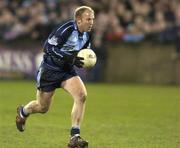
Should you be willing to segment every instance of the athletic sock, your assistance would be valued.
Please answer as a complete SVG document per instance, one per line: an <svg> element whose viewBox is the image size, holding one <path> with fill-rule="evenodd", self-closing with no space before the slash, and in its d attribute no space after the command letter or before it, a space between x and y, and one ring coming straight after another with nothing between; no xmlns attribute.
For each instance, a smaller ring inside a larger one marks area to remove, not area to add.
<svg viewBox="0 0 180 148"><path fill-rule="evenodd" d="M20 111L20 113L21 117L25 118L29 116L29 114L25 112L24 106Z"/></svg>
<svg viewBox="0 0 180 148"><path fill-rule="evenodd" d="M71 128L70 135L71 133L71 137L75 136L79 136L80 134L80 127L78 126L74 126Z"/></svg>

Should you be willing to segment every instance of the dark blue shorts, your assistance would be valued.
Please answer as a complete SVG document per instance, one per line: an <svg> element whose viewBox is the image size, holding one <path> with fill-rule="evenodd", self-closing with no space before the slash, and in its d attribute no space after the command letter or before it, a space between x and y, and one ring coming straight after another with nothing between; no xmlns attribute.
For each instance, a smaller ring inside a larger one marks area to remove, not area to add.
<svg viewBox="0 0 180 148"><path fill-rule="evenodd" d="M43 63L39 68L37 75L37 87L39 90L47 92L55 90L56 88L60 88L62 81L66 80L74 76L77 76L77 74L74 68L74 67L66 65L67 66L58 69L54 69L48 66L47 64Z"/></svg>

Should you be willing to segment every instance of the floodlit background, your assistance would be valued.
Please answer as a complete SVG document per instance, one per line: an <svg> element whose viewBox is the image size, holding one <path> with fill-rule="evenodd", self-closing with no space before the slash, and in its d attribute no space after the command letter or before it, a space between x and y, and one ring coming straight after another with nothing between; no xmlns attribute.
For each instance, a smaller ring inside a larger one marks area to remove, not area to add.
<svg viewBox="0 0 180 148"><path fill-rule="evenodd" d="M87 108L84 121L82 125L82 135L90 141L90 148L174 148L180 147L180 86L180 0L91 0L87 1L83 0L1 0L0 3L0 144L2 148L12 148L16 147L23 148L52 148L56 147L65 148L69 137L70 113L72 102L71 97L59 88L56 92L54 102L48 114L42 116L38 114L32 117L28 120L26 132L20 133L16 130L15 123L16 108L18 104L25 104L35 98L36 84L35 80L37 69L40 63L42 56L42 46L52 29L57 25L73 18L73 12L77 6L86 5L91 6L95 11L95 22L92 34L92 48L97 55L98 59L96 66L90 70L82 69L76 69L87 86L88 91Z"/></svg>

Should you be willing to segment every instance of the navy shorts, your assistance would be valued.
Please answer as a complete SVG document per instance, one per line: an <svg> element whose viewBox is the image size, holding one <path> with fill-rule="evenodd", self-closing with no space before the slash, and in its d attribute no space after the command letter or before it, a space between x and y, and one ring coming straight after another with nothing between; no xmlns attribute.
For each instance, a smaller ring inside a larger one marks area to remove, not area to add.
<svg viewBox="0 0 180 148"><path fill-rule="evenodd" d="M69 67L67 66L63 68L55 69L54 69L50 67L46 65L48 64L43 63L39 68L37 75L37 87L39 90L47 92L55 90L56 88L60 88L62 81L66 80L74 76L77 76L77 74L74 68L75 67L69 66Z"/></svg>

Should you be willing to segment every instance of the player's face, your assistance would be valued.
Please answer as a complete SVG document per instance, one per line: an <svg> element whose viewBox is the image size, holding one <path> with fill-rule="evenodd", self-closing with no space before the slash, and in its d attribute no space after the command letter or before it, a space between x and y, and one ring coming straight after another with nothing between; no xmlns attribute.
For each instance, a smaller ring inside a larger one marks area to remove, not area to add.
<svg viewBox="0 0 180 148"><path fill-rule="evenodd" d="M77 20L78 24L78 28L80 32L90 32L92 28L94 21L94 13L91 11L87 10L82 14L81 18L80 18Z"/></svg>

